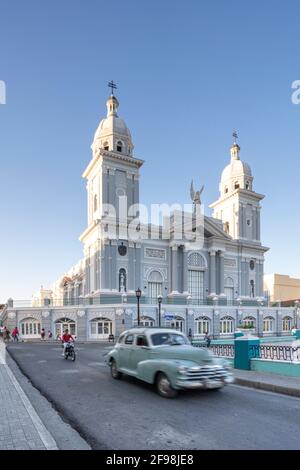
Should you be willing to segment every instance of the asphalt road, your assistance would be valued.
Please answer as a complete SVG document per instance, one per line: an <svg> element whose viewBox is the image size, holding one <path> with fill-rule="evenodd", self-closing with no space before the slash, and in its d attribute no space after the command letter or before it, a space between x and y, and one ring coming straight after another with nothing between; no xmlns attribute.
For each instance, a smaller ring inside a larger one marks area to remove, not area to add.
<svg viewBox="0 0 300 470"><path fill-rule="evenodd" d="M23 372L61 414L87 441L95 449L215 449L300 449L299 429L300 417L300 399L231 385L220 391L197 391L181 393L178 398L172 400L164 399L157 395L152 386L128 377L118 381L111 379L109 370L104 361L104 354L109 346L98 344L77 344L77 362L66 361L61 355L62 349L58 344L21 343L9 345L9 351Z"/></svg>

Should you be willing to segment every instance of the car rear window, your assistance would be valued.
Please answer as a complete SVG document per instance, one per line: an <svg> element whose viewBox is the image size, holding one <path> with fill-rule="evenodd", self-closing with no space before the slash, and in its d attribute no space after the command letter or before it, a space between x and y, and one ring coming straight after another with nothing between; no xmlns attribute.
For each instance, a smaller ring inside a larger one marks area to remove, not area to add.
<svg viewBox="0 0 300 470"><path fill-rule="evenodd" d="M146 337L144 336L137 336L136 343L137 346L148 346L148 342Z"/></svg>

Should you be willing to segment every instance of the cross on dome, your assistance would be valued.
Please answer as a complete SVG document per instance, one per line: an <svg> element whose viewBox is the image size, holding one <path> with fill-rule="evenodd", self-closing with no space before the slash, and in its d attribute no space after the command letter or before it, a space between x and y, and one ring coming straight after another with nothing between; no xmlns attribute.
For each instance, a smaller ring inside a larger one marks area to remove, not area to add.
<svg viewBox="0 0 300 470"><path fill-rule="evenodd" d="M114 90L117 89L117 85L115 84L113 80L112 79L109 83L108 81L108 87L111 88L111 95L114 95Z"/></svg>

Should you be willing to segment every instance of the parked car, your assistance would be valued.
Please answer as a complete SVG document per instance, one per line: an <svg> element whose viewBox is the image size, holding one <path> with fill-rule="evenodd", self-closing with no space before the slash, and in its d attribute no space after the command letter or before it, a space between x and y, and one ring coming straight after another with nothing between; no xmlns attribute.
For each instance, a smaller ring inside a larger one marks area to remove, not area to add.
<svg viewBox="0 0 300 470"><path fill-rule="evenodd" d="M123 374L132 376L151 384L155 384L158 392L162 397L171 398L177 396L178 390L199 389L218 389L234 380L230 365L227 360L215 357L207 348L197 348L192 346L190 342L184 334L173 329L150 328L134 328L122 333L114 347L107 355L107 362L111 370L111 374L114 379L120 379Z"/></svg>

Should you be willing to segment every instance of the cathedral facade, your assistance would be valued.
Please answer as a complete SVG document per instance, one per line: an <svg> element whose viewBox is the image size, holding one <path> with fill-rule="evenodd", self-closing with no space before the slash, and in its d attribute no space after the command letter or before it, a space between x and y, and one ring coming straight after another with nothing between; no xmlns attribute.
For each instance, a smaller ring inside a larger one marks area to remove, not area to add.
<svg viewBox="0 0 300 470"><path fill-rule="evenodd" d="M145 298L156 301L158 296L170 299L191 297L193 303L200 304L217 297L228 302L238 299L263 298L264 253L268 250L261 244L260 221L261 201L264 196L254 191L252 173L249 165L240 159L240 147L235 141L231 149L230 161L222 173L219 189L220 198L209 206L213 209L212 217L203 216L203 237L200 249L182 237L177 241L173 235L172 213L169 220L169 236L165 236L165 227L138 222L139 237L131 237L126 234L126 229L136 214L131 213L131 208L140 207L139 193L140 171L144 162L133 155L134 147L130 131L124 121L118 115L118 99L112 94L107 101L107 116L100 122L92 144L92 158L83 175L87 182L88 224L80 239L83 244L84 257L81 266L81 271L64 279L64 299L69 300L82 296L101 297L126 293L134 295L138 286ZM121 215L121 205L125 209Z"/></svg>

